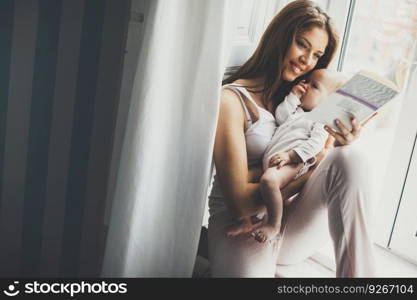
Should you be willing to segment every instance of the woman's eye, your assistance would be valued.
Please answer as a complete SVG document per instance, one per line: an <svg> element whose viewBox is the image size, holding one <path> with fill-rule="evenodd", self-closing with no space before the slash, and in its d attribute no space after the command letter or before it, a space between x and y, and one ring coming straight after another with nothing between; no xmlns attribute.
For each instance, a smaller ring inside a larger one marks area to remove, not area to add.
<svg viewBox="0 0 417 300"><path fill-rule="evenodd" d="M321 55L317 54L315 54L315 57L317 60L321 58Z"/></svg>
<svg viewBox="0 0 417 300"><path fill-rule="evenodd" d="M305 48L307 48L307 45L304 43L300 41L297 41L297 43L300 47Z"/></svg>

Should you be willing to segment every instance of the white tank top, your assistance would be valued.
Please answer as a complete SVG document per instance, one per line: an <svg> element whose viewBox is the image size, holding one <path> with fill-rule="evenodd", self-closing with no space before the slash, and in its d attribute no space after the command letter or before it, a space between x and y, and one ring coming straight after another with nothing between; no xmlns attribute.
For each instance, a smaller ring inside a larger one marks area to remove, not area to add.
<svg viewBox="0 0 417 300"><path fill-rule="evenodd" d="M223 86L222 89L227 89L231 90L237 94L242 104L244 111L245 111L247 128L245 132L246 147L248 159L248 168L262 162L263 155L275 131L277 126L274 115L265 109L258 106L249 93L244 87L238 84L229 84ZM212 215L226 210L227 208L224 202L219 182L216 175L214 177L212 188L209 197L209 213ZM245 104L244 97L245 97L254 104L258 111L259 119L253 123L248 110Z"/></svg>

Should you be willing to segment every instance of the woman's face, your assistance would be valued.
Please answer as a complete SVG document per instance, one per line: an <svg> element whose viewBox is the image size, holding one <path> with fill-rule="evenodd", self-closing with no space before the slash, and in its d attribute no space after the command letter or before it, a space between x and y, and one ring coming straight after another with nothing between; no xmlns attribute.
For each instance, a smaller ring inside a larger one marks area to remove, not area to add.
<svg viewBox="0 0 417 300"><path fill-rule="evenodd" d="M312 28L298 35L294 38L290 47L284 59L281 77L284 81L292 82L298 77L307 73L315 67L319 59L324 53L328 43L328 35L326 31L317 27L312 27Z"/></svg>

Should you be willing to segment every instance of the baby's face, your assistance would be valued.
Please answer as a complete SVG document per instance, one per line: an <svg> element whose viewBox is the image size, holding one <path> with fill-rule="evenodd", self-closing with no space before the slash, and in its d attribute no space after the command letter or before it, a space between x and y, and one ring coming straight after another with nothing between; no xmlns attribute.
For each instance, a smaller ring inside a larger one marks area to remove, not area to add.
<svg viewBox="0 0 417 300"><path fill-rule="evenodd" d="M305 84L307 87L306 91L301 98L301 106L304 110L309 111L313 109L323 101L329 95L329 91L325 84L325 78L321 74L317 74L315 71L310 77Z"/></svg>

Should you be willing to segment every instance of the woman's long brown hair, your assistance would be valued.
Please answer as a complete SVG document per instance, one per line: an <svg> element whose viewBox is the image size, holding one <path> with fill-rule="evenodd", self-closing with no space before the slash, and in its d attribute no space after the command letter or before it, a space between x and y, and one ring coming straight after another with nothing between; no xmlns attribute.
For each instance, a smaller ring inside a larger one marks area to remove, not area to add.
<svg viewBox="0 0 417 300"><path fill-rule="evenodd" d="M326 68L331 61L337 49L339 38L336 30L330 18L316 3L306 0L298 0L290 3L281 10L272 20L264 33L256 50L246 63L241 66L237 71L223 81L222 85L234 82L239 79L250 79L265 78L263 87L260 91L258 86L246 86L251 92L263 94L262 100L266 108L272 100L274 109L288 94L293 86L301 79L301 77L292 82L288 82L281 80L282 66L285 56L295 37L300 34L314 27L322 28L327 32L329 41L324 53L318 61L314 69Z"/></svg>

